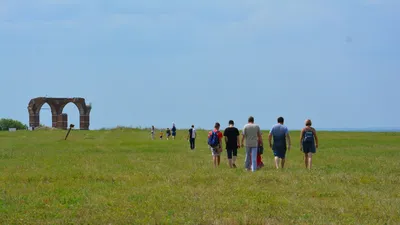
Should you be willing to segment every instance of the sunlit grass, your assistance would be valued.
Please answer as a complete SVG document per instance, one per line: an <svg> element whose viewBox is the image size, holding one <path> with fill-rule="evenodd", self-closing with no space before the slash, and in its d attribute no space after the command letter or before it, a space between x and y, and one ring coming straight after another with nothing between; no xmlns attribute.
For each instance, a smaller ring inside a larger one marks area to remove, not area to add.
<svg viewBox="0 0 400 225"><path fill-rule="evenodd" d="M218 169L213 169L211 154L206 145L206 131L199 132L196 151L190 151L185 131L180 131L176 140L150 140L148 132L134 129L119 129L96 131L72 131L68 140L64 142L65 131L0 132L0 224L227 224L400 224L400 133L360 133L320 132L320 147L314 159L312 172L304 168L301 152L298 147L298 132L291 132L294 146L287 158L287 168L281 171L273 168L273 158L270 151L266 150L263 159L266 166L255 173L245 171L243 167L244 159L244 149L239 150L237 169L228 169L225 151Z"/></svg>

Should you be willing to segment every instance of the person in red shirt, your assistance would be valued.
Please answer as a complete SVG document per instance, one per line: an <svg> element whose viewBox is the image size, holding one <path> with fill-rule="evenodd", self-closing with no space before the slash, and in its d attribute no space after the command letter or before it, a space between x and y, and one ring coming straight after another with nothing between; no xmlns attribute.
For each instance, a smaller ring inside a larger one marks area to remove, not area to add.
<svg viewBox="0 0 400 225"><path fill-rule="evenodd" d="M219 131L220 127L220 125L217 121L217 123L215 123L214 130L209 132L208 135L208 143L210 148L212 152L214 168L220 165L220 155L222 151L222 140L223 136L222 132ZM214 133L217 135L218 139L218 143L211 143L214 145L210 145L210 138L213 134Z"/></svg>
<svg viewBox="0 0 400 225"><path fill-rule="evenodd" d="M257 168L259 169L263 167L264 167L264 165L262 161L263 147L261 142L259 142L259 148L257 154ZM261 135L262 137L262 132Z"/></svg>

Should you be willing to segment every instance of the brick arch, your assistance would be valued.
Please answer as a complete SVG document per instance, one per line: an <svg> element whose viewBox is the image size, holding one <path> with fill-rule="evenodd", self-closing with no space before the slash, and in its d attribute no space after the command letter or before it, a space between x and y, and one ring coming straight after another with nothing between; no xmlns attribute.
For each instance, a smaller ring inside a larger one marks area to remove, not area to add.
<svg viewBox="0 0 400 225"><path fill-rule="evenodd" d="M87 105L84 98L55 98L40 97L31 99L28 105L29 119L29 127L38 127L40 124L40 111L42 106L46 103L50 106L52 114L52 127L63 129L67 129L68 125L67 120L67 115L62 113L65 106L69 103L74 103L77 107L79 111L80 117L80 130L88 130L90 125L89 121L90 117L91 106Z"/></svg>

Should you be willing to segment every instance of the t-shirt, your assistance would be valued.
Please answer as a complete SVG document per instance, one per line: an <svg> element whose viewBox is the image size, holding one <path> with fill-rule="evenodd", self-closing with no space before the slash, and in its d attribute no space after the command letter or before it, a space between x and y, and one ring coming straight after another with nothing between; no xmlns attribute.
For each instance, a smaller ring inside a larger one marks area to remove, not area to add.
<svg viewBox="0 0 400 225"><path fill-rule="evenodd" d="M191 128L190 130L189 128L189 134L190 138L196 138L196 132L195 128Z"/></svg>
<svg viewBox="0 0 400 225"><path fill-rule="evenodd" d="M256 124L246 124L243 129L243 134L245 138L245 146L248 147L257 147L258 145L258 134L260 134L260 127Z"/></svg>
<svg viewBox="0 0 400 225"><path fill-rule="evenodd" d="M224 130L224 136L227 137L226 148L230 150L235 149L237 149L237 141L239 134L239 130L235 127L229 127Z"/></svg>
<svg viewBox="0 0 400 225"><path fill-rule="evenodd" d="M222 132L218 130L218 131L215 129L213 130L215 133L216 131L220 142L218 143L222 144L221 141L223 137L223 136ZM208 138L212 135L212 131L210 131L208 134Z"/></svg>
<svg viewBox="0 0 400 225"><path fill-rule="evenodd" d="M271 128L270 133L272 134L273 138L273 143L274 147L272 148L281 148L286 149L286 136L288 133L289 132L287 127L283 125L278 123L279 124L276 124Z"/></svg>

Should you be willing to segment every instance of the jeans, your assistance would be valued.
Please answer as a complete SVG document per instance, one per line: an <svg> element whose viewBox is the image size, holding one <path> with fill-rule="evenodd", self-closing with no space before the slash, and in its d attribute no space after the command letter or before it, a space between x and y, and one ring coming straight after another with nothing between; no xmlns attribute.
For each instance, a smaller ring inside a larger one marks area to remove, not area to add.
<svg viewBox="0 0 400 225"><path fill-rule="evenodd" d="M252 171L256 171L257 169L257 157L258 147L246 147L245 167L246 169L250 169L250 167Z"/></svg>
<svg viewBox="0 0 400 225"><path fill-rule="evenodd" d="M192 150L195 149L195 138L190 138L190 147Z"/></svg>

